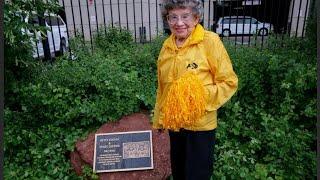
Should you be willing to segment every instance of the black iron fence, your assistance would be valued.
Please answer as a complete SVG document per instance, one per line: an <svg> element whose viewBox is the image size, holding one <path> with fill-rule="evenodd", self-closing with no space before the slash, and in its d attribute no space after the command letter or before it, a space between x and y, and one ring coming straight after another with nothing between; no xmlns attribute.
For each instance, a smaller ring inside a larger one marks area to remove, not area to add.
<svg viewBox="0 0 320 180"><path fill-rule="evenodd" d="M243 44L254 45L263 44L268 38L271 33L277 38L285 36L304 37L306 30L306 24L308 20L310 5L314 0L203 0L204 14L201 24L207 29L218 33L223 39L227 39L235 42L235 44ZM55 24L59 28L51 26L53 22L47 22L50 26L53 45L54 51L64 51L68 46L68 40L79 35L85 40L92 44L94 34L109 27L119 27L124 28L132 32L135 42L139 42L143 43L148 42L159 35L165 33L171 33L165 20L163 20L161 13L161 6L162 0L58 0L63 9L58 13L62 20ZM54 21L51 17L47 20Z"/></svg>

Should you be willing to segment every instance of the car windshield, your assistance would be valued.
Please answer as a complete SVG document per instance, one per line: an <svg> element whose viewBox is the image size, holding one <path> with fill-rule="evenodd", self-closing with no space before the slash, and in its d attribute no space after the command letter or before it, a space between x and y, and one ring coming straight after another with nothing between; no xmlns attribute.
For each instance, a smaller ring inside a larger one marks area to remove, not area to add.
<svg viewBox="0 0 320 180"><path fill-rule="evenodd" d="M35 15L29 16L31 17L27 16L26 18L26 22L27 22L32 25L39 25L40 24L39 21L39 17Z"/></svg>
<svg viewBox="0 0 320 180"><path fill-rule="evenodd" d="M253 24L257 23L257 20L253 18L246 18L245 20L245 24L251 24L249 23Z"/></svg>
<svg viewBox="0 0 320 180"><path fill-rule="evenodd" d="M230 23L230 19L228 18L224 18L226 19L222 19L222 24L229 24Z"/></svg>
<svg viewBox="0 0 320 180"><path fill-rule="evenodd" d="M53 26L64 25L63 21L58 17L56 16L52 16L48 17L48 15L45 19L47 24L50 26Z"/></svg>

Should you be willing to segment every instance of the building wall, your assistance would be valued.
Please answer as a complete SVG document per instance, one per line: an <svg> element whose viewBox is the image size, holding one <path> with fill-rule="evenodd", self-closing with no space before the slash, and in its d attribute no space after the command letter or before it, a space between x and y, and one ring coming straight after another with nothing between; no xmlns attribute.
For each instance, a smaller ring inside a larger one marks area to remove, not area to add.
<svg viewBox="0 0 320 180"><path fill-rule="evenodd" d="M310 0L292 0L290 5L290 9L288 17L288 24L291 37L292 36L296 36L301 37L299 36L304 36L305 32L306 31L302 28L305 28L306 24L306 21L308 16L310 4Z"/></svg>
<svg viewBox="0 0 320 180"><path fill-rule="evenodd" d="M82 33L83 28L83 33L86 40L90 40L90 37L99 30L104 30L104 27L113 26L128 29L133 33L133 37L137 39L137 41L143 40L140 36L139 30L143 25L145 28L145 33L146 40L153 38L163 32L163 25L161 16L160 5L159 7L160 0L91 0L64 0L65 13L70 36L72 37L76 34ZM63 0L59 0L60 4L63 5Z"/></svg>
<svg viewBox="0 0 320 180"><path fill-rule="evenodd" d="M209 30L210 30L212 25L215 24L213 17L214 13L215 13L214 10L214 1L210 1L206 0L204 2L204 9L203 24L204 28L208 29Z"/></svg>

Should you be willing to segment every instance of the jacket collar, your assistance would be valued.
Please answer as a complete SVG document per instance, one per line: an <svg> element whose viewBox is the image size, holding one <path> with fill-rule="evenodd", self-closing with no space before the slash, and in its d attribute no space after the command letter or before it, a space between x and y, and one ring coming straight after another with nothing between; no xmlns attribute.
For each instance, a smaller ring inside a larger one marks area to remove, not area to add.
<svg viewBox="0 0 320 180"><path fill-rule="evenodd" d="M203 40L205 31L203 27L199 24L197 24L195 28L188 38L187 38L185 42L181 48L195 44L196 44L202 41ZM172 33L169 38L164 42L164 47L170 48L171 49L176 50L178 49L175 42L175 37Z"/></svg>

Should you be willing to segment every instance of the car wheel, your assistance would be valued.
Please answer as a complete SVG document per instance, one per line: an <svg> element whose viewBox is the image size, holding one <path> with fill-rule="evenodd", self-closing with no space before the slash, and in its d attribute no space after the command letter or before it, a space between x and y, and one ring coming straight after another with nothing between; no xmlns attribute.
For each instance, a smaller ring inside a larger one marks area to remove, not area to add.
<svg viewBox="0 0 320 180"><path fill-rule="evenodd" d="M229 29L224 29L222 33L223 36L226 37L230 36L231 32Z"/></svg>
<svg viewBox="0 0 320 180"><path fill-rule="evenodd" d="M262 28L261 30L260 28L258 35L261 36L267 36L268 34L268 30L266 28Z"/></svg>

